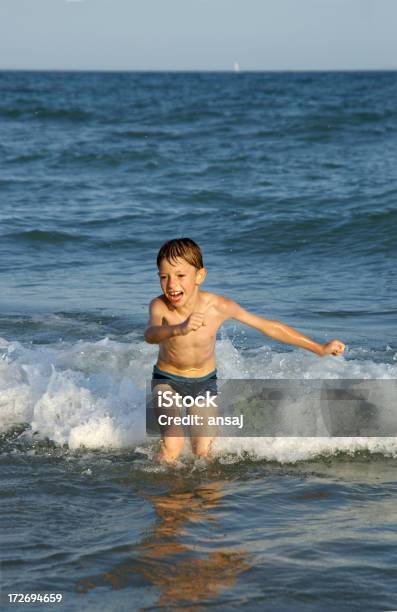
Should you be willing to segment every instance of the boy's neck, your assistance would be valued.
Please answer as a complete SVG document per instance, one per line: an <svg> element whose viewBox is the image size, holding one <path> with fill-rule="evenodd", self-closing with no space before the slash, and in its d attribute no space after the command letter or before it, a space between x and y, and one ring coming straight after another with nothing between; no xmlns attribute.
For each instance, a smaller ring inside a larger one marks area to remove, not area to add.
<svg viewBox="0 0 397 612"><path fill-rule="evenodd" d="M180 308L174 307L175 311L182 316L186 318L192 314L196 309L200 301L200 290L197 288L196 292L191 296L186 304Z"/></svg>

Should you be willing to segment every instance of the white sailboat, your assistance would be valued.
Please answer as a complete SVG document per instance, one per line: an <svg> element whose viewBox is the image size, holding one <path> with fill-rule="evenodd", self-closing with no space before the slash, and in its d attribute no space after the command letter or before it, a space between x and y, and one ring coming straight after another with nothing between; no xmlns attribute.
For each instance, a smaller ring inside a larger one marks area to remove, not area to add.
<svg viewBox="0 0 397 612"><path fill-rule="evenodd" d="M235 61L234 64L234 72L238 73L239 71L240 73L240 67L238 61Z"/></svg>

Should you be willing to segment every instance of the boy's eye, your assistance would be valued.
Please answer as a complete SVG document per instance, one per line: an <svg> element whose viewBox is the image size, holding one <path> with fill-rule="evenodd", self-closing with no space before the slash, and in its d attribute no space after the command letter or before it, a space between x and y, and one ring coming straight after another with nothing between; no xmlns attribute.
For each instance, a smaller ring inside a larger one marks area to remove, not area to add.
<svg viewBox="0 0 397 612"><path fill-rule="evenodd" d="M186 275L182 274L179 274L178 277L183 277Z"/></svg>

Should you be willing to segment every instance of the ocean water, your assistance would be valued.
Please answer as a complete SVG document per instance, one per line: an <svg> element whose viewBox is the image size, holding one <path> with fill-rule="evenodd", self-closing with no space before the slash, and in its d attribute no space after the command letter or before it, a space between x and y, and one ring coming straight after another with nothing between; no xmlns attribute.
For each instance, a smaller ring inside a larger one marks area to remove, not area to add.
<svg viewBox="0 0 397 612"><path fill-rule="evenodd" d="M145 435L145 385L156 357L156 349L143 341L148 302L159 292L155 261L158 248L168 238L187 235L201 244L208 273L205 289L229 296L253 312L288 323L321 342L338 337L348 345L343 358L323 358L276 342L231 321L224 326L217 341L218 374L223 378L397 379L396 295L397 209L397 72L350 73L80 73L0 72L0 431L2 550L2 604L8 609L54 609L52 604L9 603L8 593L62 593L61 610L201 610L211 606L221 610L391 610L397 607L397 524L396 495L397 438L218 438L212 463L193 458L188 447L175 467L163 467L153 460L159 441Z"/></svg>

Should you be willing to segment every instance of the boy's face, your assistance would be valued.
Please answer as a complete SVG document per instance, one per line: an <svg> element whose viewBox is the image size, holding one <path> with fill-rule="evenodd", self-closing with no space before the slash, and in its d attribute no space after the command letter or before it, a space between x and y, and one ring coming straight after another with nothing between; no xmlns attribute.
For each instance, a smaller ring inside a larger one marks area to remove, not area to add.
<svg viewBox="0 0 397 612"><path fill-rule="evenodd" d="M171 304L177 307L184 306L194 294L197 288L204 280L206 272L203 267L200 271L182 258L177 258L170 263L165 258L161 261L159 269L159 275L161 288L165 296Z"/></svg>

